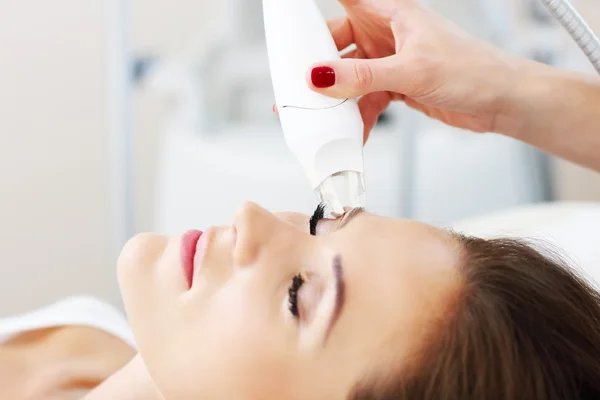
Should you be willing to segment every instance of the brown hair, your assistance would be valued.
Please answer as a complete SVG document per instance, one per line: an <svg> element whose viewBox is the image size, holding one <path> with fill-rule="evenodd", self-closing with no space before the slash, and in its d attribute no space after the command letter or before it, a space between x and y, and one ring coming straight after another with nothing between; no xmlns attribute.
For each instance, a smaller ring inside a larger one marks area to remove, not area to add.
<svg viewBox="0 0 600 400"><path fill-rule="evenodd" d="M368 379L358 385L350 398L356 400L553 400L600 399L600 294L552 251L543 254L525 241L512 239L496 239L488 240L454 234L461 245L463 256L459 268L464 282L456 307L443 328L438 330L434 340L429 342L412 376L390 377L391 381Z"/></svg>

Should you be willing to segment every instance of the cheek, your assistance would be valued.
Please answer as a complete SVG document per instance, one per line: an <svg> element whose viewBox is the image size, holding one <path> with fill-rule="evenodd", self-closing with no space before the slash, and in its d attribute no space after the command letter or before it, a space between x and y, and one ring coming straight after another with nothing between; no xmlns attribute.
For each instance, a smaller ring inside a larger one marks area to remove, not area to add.
<svg viewBox="0 0 600 400"><path fill-rule="evenodd" d="M236 276L230 280L213 295L203 306L204 331L207 335L206 340L227 352L230 357L246 358L250 354L255 354L259 357L267 355L273 350L277 352L282 351L287 343L289 333L283 317L281 304L283 300L271 294L259 285L246 279Z"/></svg>
<svg viewBox="0 0 600 400"><path fill-rule="evenodd" d="M154 379L168 398L280 398L289 379L290 366L294 360L288 340L288 332L284 329L282 318L275 318L270 309L278 308L275 299L271 299L271 307L266 306L268 302L256 294L253 286L234 277L208 299L190 298L183 306L184 310L177 322L178 326L171 327L173 334L170 340L163 342L162 356ZM185 393L180 390L188 385Z"/></svg>

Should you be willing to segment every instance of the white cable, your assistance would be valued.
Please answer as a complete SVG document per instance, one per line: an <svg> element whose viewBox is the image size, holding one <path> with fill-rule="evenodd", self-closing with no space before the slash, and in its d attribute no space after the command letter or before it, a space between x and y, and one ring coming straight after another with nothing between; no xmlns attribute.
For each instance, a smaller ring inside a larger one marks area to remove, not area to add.
<svg viewBox="0 0 600 400"><path fill-rule="evenodd" d="M562 24L593 65L597 72L600 74L600 41L599 39L585 21L568 0L541 0L553 16Z"/></svg>

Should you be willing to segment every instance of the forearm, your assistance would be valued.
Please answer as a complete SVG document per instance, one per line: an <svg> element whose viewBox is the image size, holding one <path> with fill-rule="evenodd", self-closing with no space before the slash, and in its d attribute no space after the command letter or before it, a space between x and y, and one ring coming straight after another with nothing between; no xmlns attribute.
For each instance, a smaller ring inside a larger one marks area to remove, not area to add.
<svg viewBox="0 0 600 400"><path fill-rule="evenodd" d="M530 61L523 61L519 66L502 102L503 106L495 125L496 131L527 143L547 152L589 168L600 170L600 79L594 76L561 70Z"/></svg>

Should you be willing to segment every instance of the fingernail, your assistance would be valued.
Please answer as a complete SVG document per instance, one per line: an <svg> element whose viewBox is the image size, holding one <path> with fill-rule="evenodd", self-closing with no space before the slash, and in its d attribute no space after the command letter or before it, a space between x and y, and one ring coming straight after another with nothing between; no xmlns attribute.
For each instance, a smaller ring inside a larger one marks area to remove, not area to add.
<svg viewBox="0 0 600 400"><path fill-rule="evenodd" d="M325 66L320 66L312 69L311 75L311 79L314 86L318 88L325 88L333 86L335 83L336 78L335 75L335 71L331 67Z"/></svg>

